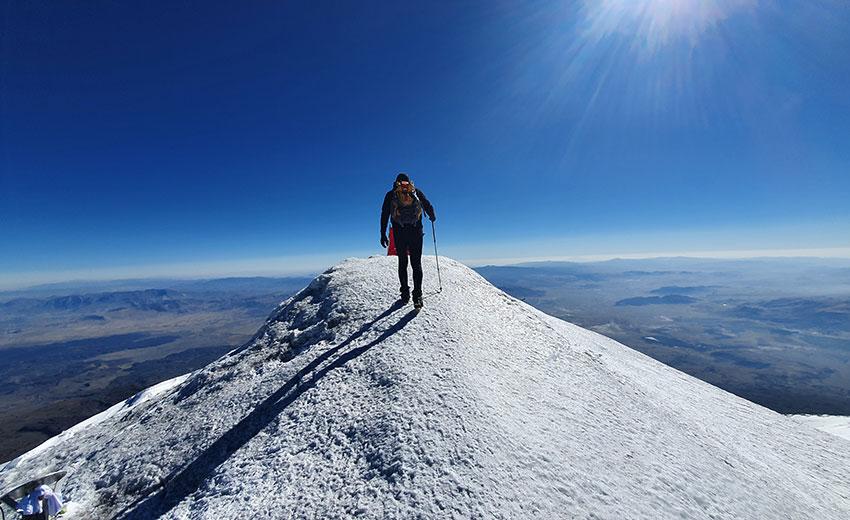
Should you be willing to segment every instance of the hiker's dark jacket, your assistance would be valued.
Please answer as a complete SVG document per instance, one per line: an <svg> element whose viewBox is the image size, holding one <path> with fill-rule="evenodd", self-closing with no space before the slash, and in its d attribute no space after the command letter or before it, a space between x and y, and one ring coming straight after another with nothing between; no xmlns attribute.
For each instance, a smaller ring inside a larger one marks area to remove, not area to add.
<svg viewBox="0 0 850 520"><path fill-rule="evenodd" d="M387 226L392 210L394 190L390 190L385 196L383 203L381 215L380 229L381 235L385 234ZM435 214L433 206L428 200L422 191L417 188L415 191L416 196L420 202L423 210L432 220L435 219ZM403 225L392 220L393 227L399 228ZM421 219L414 225L422 229L422 224Z"/></svg>

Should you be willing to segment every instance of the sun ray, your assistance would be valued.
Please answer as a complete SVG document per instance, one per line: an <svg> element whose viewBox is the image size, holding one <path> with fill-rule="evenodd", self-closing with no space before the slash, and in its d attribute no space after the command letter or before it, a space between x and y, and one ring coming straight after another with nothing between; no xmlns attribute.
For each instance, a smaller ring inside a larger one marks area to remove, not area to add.
<svg viewBox="0 0 850 520"><path fill-rule="evenodd" d="M611 34L616 33L631 36L634 49L650 54L655 53L664 47L685 40L690 46L696 46L704 34L733 14L754 9L758 4L757 0L588 0L583 4L584 28L584 37L593 41L598 41Z"/></svg>

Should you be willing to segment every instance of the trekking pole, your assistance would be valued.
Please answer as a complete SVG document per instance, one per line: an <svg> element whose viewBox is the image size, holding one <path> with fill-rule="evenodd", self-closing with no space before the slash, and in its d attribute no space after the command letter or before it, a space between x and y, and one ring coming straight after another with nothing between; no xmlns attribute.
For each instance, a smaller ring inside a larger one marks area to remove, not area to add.
<svg viewBox="0 0 850 520"><path fill-rule="evenodd" d="M437 269L439 288L439 292L442 292L442 287L440 271L438 254L437 253L437 245L436 240L435 225L433 220L431 221L432 227L432 234L434 246L435 253L435 257Z"/></svg>

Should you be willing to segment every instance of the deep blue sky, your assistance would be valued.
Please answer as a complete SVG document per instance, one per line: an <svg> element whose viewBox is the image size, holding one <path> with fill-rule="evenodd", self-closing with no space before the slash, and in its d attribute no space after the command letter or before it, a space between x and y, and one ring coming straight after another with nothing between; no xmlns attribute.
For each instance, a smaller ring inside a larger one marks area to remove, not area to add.
<svg viewBox="0 0 850 520"><path fill-rule="evenodd" d="M850 236L850 4L838 0L795 2L740 0L601 0L590 2L486 2L4 2L0 80L0 285L73 277L210 274L319 268L346 255L379 253L378 219L381 199L397 172L406 170L436 206L442 253L468 260L560 256L849 248Z"/></svg>

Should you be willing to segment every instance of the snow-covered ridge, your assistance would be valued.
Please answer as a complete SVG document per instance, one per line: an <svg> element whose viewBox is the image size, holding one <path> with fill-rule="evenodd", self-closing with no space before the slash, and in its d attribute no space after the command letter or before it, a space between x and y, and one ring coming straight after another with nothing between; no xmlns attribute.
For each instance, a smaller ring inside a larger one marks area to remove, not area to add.
<svg viewBox="0 0 850 520"><path fill-rule="evenodd" d="M850 440L850 417L846 416L816 415L792 415L792 417L812 426L822 431Z"/></svg>
<svg viewBox="0 0 850 520"><path fill-rule="evenodd" d="M16 458L0 465L0 471L7 472L26 460L34 459L50 448L66 442L74 436L87 429L103 422L108 419L125 412L181 384L188 378L190 374L185 374L156 384L135 394L129 398L116 404L105 410L79 423L55 436Z"/></svg>
<svg viewBox="0 0 850 520"><path fill-rule="evenodd" d="M426 308L420 315L394 304L397 293L394 258L349 259L318 277L306 288L279 306L251 342L189 376L183 383L39 449L38 453L0 471L1 486L53 469L68 469L63 491L81 518L228 518L252 515L285 518L645 518L847 518L850 513L850 444L685 375L602 336L544 314L496 289L471 269L442 257L444 292L437 294L434 259L425 258Z"/></svg>

